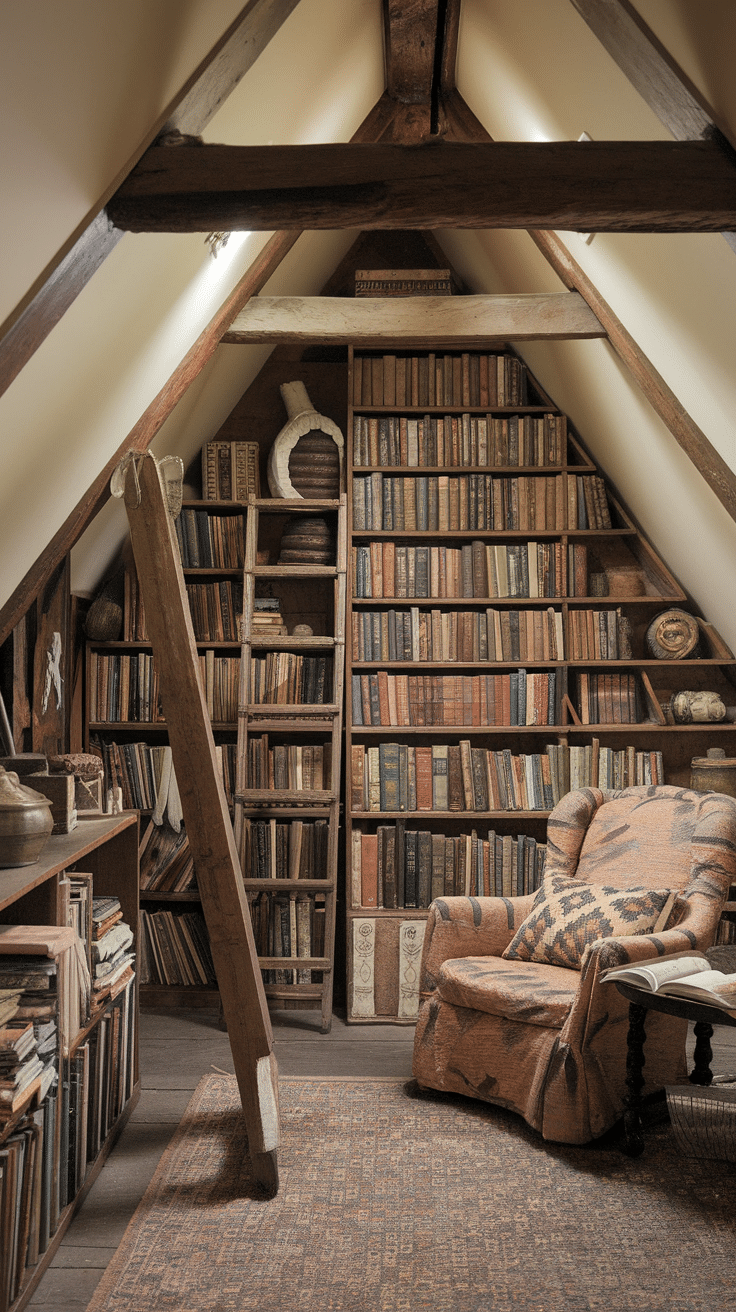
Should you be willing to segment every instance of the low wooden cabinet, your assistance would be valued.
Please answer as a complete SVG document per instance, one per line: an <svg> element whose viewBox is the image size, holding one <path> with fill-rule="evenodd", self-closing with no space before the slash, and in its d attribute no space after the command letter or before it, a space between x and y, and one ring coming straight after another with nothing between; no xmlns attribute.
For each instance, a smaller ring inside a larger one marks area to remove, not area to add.
<svg viewBox="0 0 736 1312"><path fill-rule="evenodd" d="M116 1042L96 1043L96 1062L109 1064L104 1081L109 1091L117 1051L126 1050L124 1067L115 1063L115 1090L109 1093L102 1115L96 1117L95 1130L83 1138L73 1174L69 1172L63 1146L69 1135L62 1133L62 1097L57 1097L53 1141L49 1140L52 1173L57 1177L74 1175L78 1186L73 1193L68 1189L65 1201L51 1221L47 1246L32 1265L26 1265L27 1247L17 1255L17 1272L7 1304L13 1312L19 1312L31 1299L42 1275L54 1257L64 1233L89 1190L139 1098L137 978L132 979L124 1018L112 1014L122 999L122 993L95 1012L73 1041L68 1059L60 1056L60 1083L65 1080L83 1043L95 1044L103 1027ZM55 925L64 923L64 877L76 871L92 875L93 895L119 897L124 919L132 928L136 945L138 933L138 813L82 819L71 833L52 837L35 865L0 869L0 924ZM35 1109L32 1105L0 1125L0 1152L11 1136L28 1129ZM87 1118L93 1086L92 1080L84 1095L84 1122L91 1126L93 1117ZM44 1125L43 1134L48 1135L49 1125Z"/></svg>

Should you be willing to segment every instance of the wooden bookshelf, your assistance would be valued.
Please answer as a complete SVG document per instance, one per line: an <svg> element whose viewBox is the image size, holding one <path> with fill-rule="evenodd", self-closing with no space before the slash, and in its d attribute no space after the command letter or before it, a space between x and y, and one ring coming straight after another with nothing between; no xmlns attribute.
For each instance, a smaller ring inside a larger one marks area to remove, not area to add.
<svg viewBox="0 0 736 1312"><path fill-rule="evenodd" d="M200 667L226 795L231 805L234 791L240 669L240 628L247 511L244 503L227 500L186 499L175 525L200 660ZM147 820L156 802L156 781L161 768L159 753L168 743L167 727L160 708L156 675L135 570L132 563L126 572L122 635L116 642L87 642L85 739L87 749L96 748L103 756L108 803L137 808ZM202 919L196 884L175 893L141 889L143 952L140 998L144 1006L218 1006L219 994L206 945L198 952L179 931L179 917L193 914ZM154 953L149 919L164 914L169 918L169 927L163 926L161 948ZM150 826L146 824L140 851L143 861Z"/></svg>
<svg viewBox="0 0 736 1312"><path fill-rule="evenodd" d="M244 577L244 613L234 819L235 833L267 997L282 1007L320 1009L322 1031L330 1030L332 1011L342 749L346 584L346 496L334 500L249 500ZM318 517L329 525L333 546L333 564L280 563L278 544L289 526L307 517ZM278 616L285 622L268 627L268 611L261 611L261 626L254 619L259 601L271 598L279 603Z"/></svg>
<svg viewBox="0 0 736 1312"><path fill-rule="evenodd" d="M432 352L350 350L348 425L348 590L346 692L346 816L348 1021L412 1023L416 1013L419 951L428 901L439 894L529 891L539 877L549 810L570 787L655 782L690 786L690 761L714 746L735 747L733 724L676 724L667 708L677 691L708 689L735 703L736 661L718 635L700 618L700 654L689 660L653 660L645 642L652 619L672 607L696 610L617 497L558 408L511 351L457 351L450 345ZM405 835L422 832L423 872L415 871L417 840ZM441 844L454 853L441 874ZM446 801L445 769L450 771L452 802Z"/></svg>
<svg viewBox="0 0 736 1312"><path fill-rule="evenodd" d="M124 999L122 994L101 1006L72 1041L69 1058L60 1057L59 1089L54 1103L49 1094L41 1110L31 1105L1 1126L0 1149L34 1123L34 1116L43 1115L42 1136L51 1132L50 1178L57 1181L68 1178L69 1170L63 1149L64 1137L60 1134L62 1118L67 1119L60 1087L69 1081L69 1069L83 1045L94 1047L100 1029L107 1029L106 1048L99 1044L89 1059L89 1091L83 1095L85 1101L71 1110L79 1112L90 1131L76 1161L75 1186L67 1185L56 1205L51 1197L43 1205L50 1210L49 1232L43 1250L31 1265L19 1264L10 1304L11 1312L19 1312L30 1301L43 1274L55 1256L67 1227L90 1189L139 1098L137 978L129 986L125 1013L114 1017ZM76 870L91 874L94 895L119 897L124 917L138 941L138 817L135 812L121 815L80 819L72 833L52 836L35 865L0 870L0 921L4 924L65 924L63 886L66 876ZM104 1065L116 1091L101 1122L90 1128L93 1118L91 1102ZM115 1077L112 1066L121 1043L126 1046L127 1062L125 1079Z"/></svg>

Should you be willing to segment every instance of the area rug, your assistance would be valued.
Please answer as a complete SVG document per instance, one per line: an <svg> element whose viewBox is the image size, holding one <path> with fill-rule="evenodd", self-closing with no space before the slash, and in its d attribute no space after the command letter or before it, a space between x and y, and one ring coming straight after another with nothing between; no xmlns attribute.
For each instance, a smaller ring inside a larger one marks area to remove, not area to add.
<svg viewBox="0 0 736 1312"><path fill-rule="evenodd" d="M90 1305L89 1312L420 1312L650 1312L710 1312L736 1309L736 1171L726 1164L683 1157L668 1124L647 1130L645 1155L634 1161L623 1156L614 1141L582 1148L548 1144L505 1110L447 1095L411 1097L404 1082L392 1080L282 1078L278 1196L262 1201L251 1184L235 1078L212 1075L203 1079Z"/></svg>

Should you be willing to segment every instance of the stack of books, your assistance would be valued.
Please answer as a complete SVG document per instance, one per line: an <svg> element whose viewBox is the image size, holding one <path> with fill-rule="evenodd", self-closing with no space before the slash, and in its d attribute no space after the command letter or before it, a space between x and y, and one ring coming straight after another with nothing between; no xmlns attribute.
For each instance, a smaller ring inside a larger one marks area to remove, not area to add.
<svg viewBox="0 0 736 1312"><path fill-rule="evenodd" d="M254 636L286 636L287 630L280 608L280 599L272 597L254 598L254 607L252 621L252 632Z"/></svg>
<svg viewBox="0 0 736 1312"><path fill-rule="evenodd" d="M124 920L120 900L116 897L94 897L92 905L92 934L91 955L92 1009L97 1010L123 990L133 975L134 955L130 950L133 942L133 933L130 927Z"/></svg>

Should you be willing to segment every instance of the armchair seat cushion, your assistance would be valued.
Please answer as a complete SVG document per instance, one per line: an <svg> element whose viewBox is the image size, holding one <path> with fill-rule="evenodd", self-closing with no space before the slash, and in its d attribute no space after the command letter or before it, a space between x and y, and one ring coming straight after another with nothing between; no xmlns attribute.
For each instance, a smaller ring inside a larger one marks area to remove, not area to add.
<svg viewBox="0 0 736 1312"><path fill-rule="evenodd" d="M452 959L443 962L437 982L439 999L450 1004L545 1028L560 1029L567 1018L579 986L579 975L565 968L535 963L526 964L497 957L487 956Z"/></svg>

